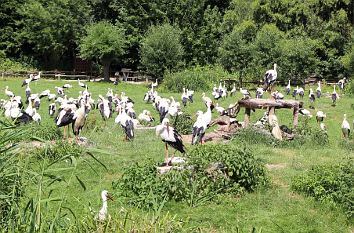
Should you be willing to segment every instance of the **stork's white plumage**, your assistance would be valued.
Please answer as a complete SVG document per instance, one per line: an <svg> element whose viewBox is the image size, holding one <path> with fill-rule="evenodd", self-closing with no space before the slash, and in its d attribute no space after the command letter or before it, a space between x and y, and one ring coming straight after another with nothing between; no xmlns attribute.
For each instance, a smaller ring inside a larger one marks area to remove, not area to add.
<svg viewBox="0 0 354 233"><path fill-rule="evenodd" d="M41 120L41 116L40 115L34 107L33 112L33 116L32 117L33 121L34 121L39 124L40 124Z"/></svg>
<svg viewBox="0 0 354 233"><path fill-rule="evenodd" d="M78 79L78 85L83 88L87 88L85 87L87 86Z"/></svg>
<svg viewBox="0 0 354 233"><path fill-rule="evenodd" d="M32 81L38 81L41 77L42 72L40 71L37 75L33 75L32 77Z"/></svg>
<svg viewBox="0 0 354 233"><path fill-rule="evenodd" d="M286 95L290 95L289 94L291 90L291 84L289 83L291 83L289 79L288 82L288 83L285 90Z"/></svg>
<svg viewBox="0 0 354 233"><path fill-rule="evenodd" d="M326 119L326 114L322 111L317 111L316 116L317 123L318 122L322 122L325 117Z"/></svg>
<svg viewBox="0 0 354 233"><path fill-rule="evenodd" d="M234 82L233 84L233 87L230 92L230 94L231 96L235 94L237 89L236 90L236 86Z"/></svg>
<svg viewBox="0 0 354 233"><path fill-rule="evenodd" d="M9 87L7 85L5 88L5 96L6 94L9 98L14 97L14 93L11 91L9 91Z"/></svg>
<svg viewBox="0 0 354 233"><path fill-rule="evenodd" d="M25 90L26 98L28 99L29 98L31 94L31 90L29 84L27 84L27 86Z"/></svg>
<svg viewBox="0 0 354 233"><path fill-rule="evenodd" d="M112 200L112 198L109 194L107 190L104 190L101 192L102 206L98 213L96 217L96 219L100 221L104 221L108 218L109 218L108 210L108 206L107 202L108 200Z"/></svg>
<svg viewBox="0 0 354 233"><path fill-rule="evenodd" d="M342 133L344 138L349 138L350 134L350 125L348 121L347 120L347 116L348 115L344 114L344 118L343 119L341 129L342 127Z"/></svg>
<svg viewBox="0 0 354 233"><path fill-rule="evenodd" d="M207 103L212 103L212 100L208 97L206 96L204 92L202 94L202 98L203 102L207 105Z"/></svg>
<svg viewBox="0 0 354 233"><path fill-rule="evenodd" d="M322 82L318 81L318 87L316 89L317 98L320 98L322 93L321 90L321 83Z"/></svg>
<svg viewBox="0 0 354 233"><path fill-rule="evenodd" d="M68 88L72 88L72 85L70 84L65 84L64 83L63 88L68 89Z"/></svg>
<svg viewBox="0 0 354 233"><path fill-rule="evenodd" d="M305 109L301 109L300 108L299 113L307 117L311 118L312 116L311 112L309 110Z"/></svg>
<svg viewBox="0 0 354 233"><path fill-rule="evenodd" d="M169 145L175 149L182 153L185 153L185 148L183 144L181 135L172 127L169 124L169 119L165 117L162 121L161 125L156 126L156 135L161 137L162 141L165 142L166 154L165 160L166 164L167 166L168 164L168 145Z"/></svg>
<svg viewBox="0 0 354 233"><path fill-rule="evenodd" d="M21 87L22 87L29 84L32 80L32 76L30 74L30 78L28 78L24 80L23 81Z"/></svg>
<svg viewBox="0 0 354 233"><path fill-rule="evenodd" d="M215 108L217 112L221 115L223 115L225 112L225 108L224 108L220 106L219 105L217 102Z"/></svg>
<svg viewBox="0 0 354 233"><path fill-rule="evenodd" d="M277 69L277 64L274 64L274 68L270 70L266 71L265 75L264 76L264 83L266 87L265 88L266 91L270 85L276 81L277 77L277 72L276 67Z"/></svg>
<svg viewBox="0 0 354 233"><path fill-rule="evenodd" d="M256 89L256 97L257 99L261 99L263 97L264 91L262 87L260 87Z"/></svg>
<svg viewBox="0 0 354 233"><path fill-rule="evenodd" d="M185 88L183 88L183 91L181 97L182 102L183 106L186 106L189 98L188 97L187 93Z"/></svg>
<svg viewBox="0 0 354 233"><path fill-rule="evenodd" d="M240 93L243 94L244 98L250 97L250 94L248 90L246 89L240 88Z"/></svg>
<svg viewBox="0 0 354 233"><path fill-rule="evenodd" d="M151 115L150 111L146 110L143 110L143 112L139 114L138 119L141 122L152 123L150 122L154 121L154 119Z"/></svg>
<svg viewBox="0 0 354 233"><path fill-rule="evenodd" d="M115 119L115 123L120 124L123 129L124 129L125 133L125 140L130 140L134 138L134 124L133 120L125 111L125 106L123 105L124 106L120 106L118 115Z"/></svg>
<svg viewBox="0 0 354 233"><path fill-rule="evenodd" d="M197 142L203 143L203 139L205 132L207 128L207 124L204 121L203 116L203 112L201 111L197 111L196 116L197 114L197 119L195 123L193 124L192 133L192 145L195 144L199 143Z"/></svg>

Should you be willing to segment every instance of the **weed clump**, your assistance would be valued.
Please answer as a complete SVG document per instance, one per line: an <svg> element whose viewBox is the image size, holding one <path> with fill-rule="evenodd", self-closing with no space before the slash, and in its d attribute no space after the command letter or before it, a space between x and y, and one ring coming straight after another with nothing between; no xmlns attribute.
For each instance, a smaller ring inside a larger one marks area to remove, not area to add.
<svg viewBox="0 0 354 233"><path fill-rule="evenodd" d="M181 134L191 134L192 132L192 127L194 122L193 121L191 117L191 115L187 114L183 114L179 116L178 116L176 120L174 122L173 120L173 125L176 130Z"/></svg>
<svg viewBox="0 0 354 233"><path fill-rule="evenodd" d="M45 145L44 147L38 148L34 150L34 154L37 158L41 159L46 158L56 160L64 157L65 156L69 156L78 157L84 152L83 148L75 143L71 143L64 141L58 140L55 144L49 145Z"/></svg>
<svg viewBox="0 0 354 233"><path fill-rule="evenodd" d="M348 161L339 165L323 166L318 166L314 167L306 173L295 178L292 184L292 189L298 192L304 193L305 195L314 197L316 200L327 203L334 206L338 205L344 209L349 219L354 217L354 160L348 160Z"/></svg>
<svg viewBox="0 0 354 233"><path fill-rule="evenodd" d="M32 137L36 137L47 141L57 140L61 138L62 138L62 133L60 129L53 123L50 123L46 122L48 123L43 123L39 125L37 124L31 124L23 126L24 128L28 130L28 136Z"/></svg>
<svg viewBox="0 0 354 233"><path fill-rule="evenodd" d="M265 168L262 162L254 156L252 152L246 149L238 149L229 145L201 145L192 150L186 163L181 169L174 169L165 174L161 175L157 173L156 163L150 160L140 163L136 163L125 169L124 174L121 179L113 184L114 188L121 191L124 196L129 197L129 202L134 205L140 207L152 207L157 204L167 200L173 200L179 202L185 202L192 206L197 206L213 199L219 194L225 193L236 194L241 194L247 191L254 191L257 187L262 186L268 183Z"/></svg>

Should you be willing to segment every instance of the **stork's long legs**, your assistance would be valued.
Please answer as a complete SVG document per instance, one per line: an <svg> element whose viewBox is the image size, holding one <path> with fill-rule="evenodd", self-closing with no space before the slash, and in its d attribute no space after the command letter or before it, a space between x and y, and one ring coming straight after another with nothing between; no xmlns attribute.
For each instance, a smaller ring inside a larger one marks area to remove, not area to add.
<svg viewBox="0 0 354 233"><path fill-rule="evenodd" d="M168 146L166 142L165 145L166 152L165 161L167 167L168 165Z"/></svg>

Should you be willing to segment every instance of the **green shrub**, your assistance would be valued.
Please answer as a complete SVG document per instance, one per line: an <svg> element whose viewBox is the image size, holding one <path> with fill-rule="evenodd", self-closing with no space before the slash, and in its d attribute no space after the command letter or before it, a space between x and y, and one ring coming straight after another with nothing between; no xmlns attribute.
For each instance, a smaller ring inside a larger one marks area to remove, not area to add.
<svg viewBox="0 0 354 233"><path fill-rule="evenodd" d="M342 207L350 219L354 216L354 160L350 160L340 165L322 166L317 166L313 168L305 174L299 176L294 179L292 185L292 189L298 192L300 192L313 197L319 201L328 203L334 206L338 205Z"/></svg>
<svg viewBox="0 0 354 233"><path fill-rule="evenodd" d="M345 93L352 95L354 95L354 80L351 80L350 82L345 85Z"/></svg>
<svg viewBox="0 0 354 233"><path fill-rule="evenodd" d="M237 132L233 137L233 142L239 142L243 144L264 144L268 145L275 144L276 140L271 134L268 135L259 131L259 130L252 128L244 128Z"/></svg>
<svg viewBox="0 0 354 233"><path fill-rule="evenodd" d="M203 67L197 66L196 67L179 72L166 74L162 86L165 90L176 92L181 92L185 88L196 91L209 90L213 87L213 84L217 84L221 79L229 76L227 72L218 66L207 66Z"/></svg>
<svg viewBox="0 0 354 233"><path fill-rule="evenodd" d="M114 183L113 187L121 192L122 195L128 198L128 202L139 207L151 207L166 200L172 200L180 202L185 202L192 206L200 205L215 198L218 194L225 193L240 194L246 191L253 191L258 187L268 182L264 166L249 150L236 148L228 145L201 145L192 150L185 166L181 170L174 169L163 175L158 174L156 168L156 163L150 160L134 164L125 169L124 174L121 179Z"/></svg>
<svg viewBox="0 0 354 233"><path fill-rule="evenodd" d="M173 127L181 134L191 134L192 132L192 128L194 123L191 117L191 115L187 114L183 114L179 116L178 115L177 121L176 119L173 123Z"/></svg>
<svg viewBox="0 0 354 233"><path fill-rule="evenodd" d="M83 154L83 148L75 143L71 143L64 141L59 140L52 144L46 145L42 147L35 149L34 154L36 157L40 159L45 158L54 159L56 160L61 158L65 156L69 156L78 157L82 154Z"/></svg>
<svg viewBox="0 0 354 233"><path fill-rule="evenodd" d="M0 50L0 71L19 71L30 70L34 70L32 66L24 61L17 61L7 58L4 52Z"/></svg>
<svg viewBox="0 0 354 233"><path fill-rule="evenodd" d="M49 141L61 139L62 137L62 131L52 122L45 122L47 123L43 123L40 125L34 123L32 124L21 126L24 127L26 129L28 129L28 135L32 136L30 137L36 137L45 140Z"/></svg>

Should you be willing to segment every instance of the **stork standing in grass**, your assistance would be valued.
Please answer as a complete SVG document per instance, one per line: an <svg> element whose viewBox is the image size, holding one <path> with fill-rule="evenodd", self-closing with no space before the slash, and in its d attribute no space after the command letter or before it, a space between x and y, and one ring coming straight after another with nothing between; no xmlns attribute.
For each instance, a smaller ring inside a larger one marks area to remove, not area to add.
<svg viewBox="0 0 354 233"><path fill-rule="evenodd" d="M236 90L236 86L234 82L233 84L233 87L230 92L230 95L233 96L236 92L237 88Z"/></svg>
<svg viewBox="0 0 354 233"><path fill-rule="evenodd" d="M32 80L32 74L30 74L30 77L24 80L23 81L21 87L23 87L27 85L29 85L29 84Z"/></svg>
<svg viewBox="0 0 354 233"><path fill-rule="evenodd" d="M120 106L119 108L119 112L118 116L115 119L115 123L120 124L123 129L124 129L125 135L125 140L132 140L134 137L134 124L133 120L125 111L125 106Z"/></svg>
<svg viewBox="0 0 354 233"><path fill-rule="evenodd" d="M297 92L299 95L302 100L303 98L305 93L303 88L301 87L299 88L298 88Z"/></svg>
<svg viewBox="0 0 354 233"><path fill-rule="evenodd" d="M246 89L240 88L240 93L243 94L243 98L247 99L251 97L251 96L248 90Z"/></svg>
<svg viewBox="0 0 354 233"><path fill-rule="evenodd" d="M192 133L192 145L200 143L202 144L203 142L203 138L205 134L206 128L207 130L207 126L205 123L203 119L203 112L201 111L197 111L196 116L197 114L197 119L195 123L193 124Z"/></svg>
<svg viewBox="0 0 354 233"><path fill-rule="evenodd" d="M320 126L321 130L326 131L326 127L324 123L323 122L324 118L326 118L326 114L324 113L322 112L324 111L318 111L316 114L316 119L317 123L320 123Z"/></svg>
<svg viewBox="0 0 354 233"><path fill-rule="evenodd" d="M65 104L61 106L58 112L58 114L56 118L55 117L55 122L58 128L59 127L64 127L64 135L63 133L64 139L65 139L67 135L66 134L66 126L67 126L73 123L75 119L74 118L75 112L77 109L76 105L72 104L68 104L64 103ZM69 135L69 132L68 133Z"/></svg>
<svg viewBox="0 0 354 233"><path fill-rule="evenodd" d="M263 88L259 87L261 88L257 88L256 93L256 98L258 99L262 99L264 92Z"/></svg>
<svg viewBox="0 0 354 233"><path fill-rule="evenodd" d="M102 202L102 206L98 213L96 217L96 219L100 221L104 221L108 218L110 217L108 213L108 205L107 201L109 200L113 200L111 196L109 194L107 190L103 190L101 193Z"/></svg>
<svg viewBox="0 0 354 233"><path fill-rule="evenodd" d="M322 94L321 87L321 83L322 82L318 81L318 86L316 90L317 98L320 98Z"/></svg>
<svg viewBox="0 0 354 233"><path fill-rule="evenodd" d="M341 129L342 127L342 134L344 138L349 138L350 134L350 125L348 121L347 122L347 118L346 114L344 114L344 118L343 119Z"/></svg>
<svg viewBox="0 0 354 233"><path fill-rule="evenodd" d="M188 88L186 92L188 97L188 98L191 103L193 103L193 99L194 91L192 90L188 90Z"/></svg>
<svg viewBox="0 0 354 233"><path fill-rule="evenodd" d="M188 99L188 94L187 96L186 90L187 89L183 88L183 92L181 96L182 103L184 107L186 107Z"/></svg>
<svg viewBox="0 0 354 233"><path fill-rule="evenodd" d="M185 148L183 144L181 135L172 127L169 124L169 119L165 117L162 121L161 125L156 126L156 135L161 137L162 141L165 143L166 153L165 157L165 161L166 167L169 163L168 145L172 147L180 152L184 154L185 152Z"/></svg>
<svg viewBox="0 0 354 233"><path fill-rule="evenodd" d="M76 142L79 142L79 136L82 129L85 123L89 109L89 105L86 104L84 100L81 100L80 106L75 112L73 118L74 122L73 120L72 126L73 132L76 138Z"/></svg>
<svg viewBox="0 0 354 233"><path fill-rule="evenodd" d="M277 64L274 64L274 68L270 70L266 71L265 75L264 76L264 90L268 90L268 88L274 84L277 78L277 72L276 67L277 69Z"/></svg>
<svg viewBox="0 0 354 233"><path fill-rule="evenodd" d="M53 117L56 111L56 104L55 103L51 103L48 108L49 115L52 117Z"/></svg>
<svg viewBox="0 0 354 233"><path fill-rule="evenodd" d="M5 89L5 95L10 98L13 97L14 97L14 93L11 91L10 91L8 86L6 86Z"/></svg>
<svg viewBox="0 0 354 233"><path fill-rule="evenodd" d="M315 95L311 87L310 89L309 96L310 104L310 108L313 109L314 109Z"/></svg>
<svg viewBox="0 0 354 233"><path fill-rule="evenodd" d="M288 83L285 90L286 95L290 95L289 94L291 90L290 80L288 80Z"/></svg>
<svg viewBox="0 0 354 233"><path fill-rule="evenodd" d="M336 91L336 87L334 84L334 89L331 95L332 102L332 106L335 106L336 104L337 98L338 100L338 95Z"/></svg>

